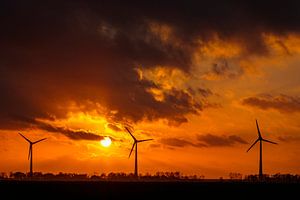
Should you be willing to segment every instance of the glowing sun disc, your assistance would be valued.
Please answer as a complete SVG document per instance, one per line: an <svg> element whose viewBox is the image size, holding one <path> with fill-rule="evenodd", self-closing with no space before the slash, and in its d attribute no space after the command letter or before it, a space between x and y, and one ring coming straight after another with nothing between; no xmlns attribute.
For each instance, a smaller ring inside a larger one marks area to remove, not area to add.
<svg viewBox="0 0 300 200"><path fill-rule="evenodd" d="M100 142L103 147L109 147L111 144L111 139L108 137L103 137L105 138L100 141Z"/></svg>

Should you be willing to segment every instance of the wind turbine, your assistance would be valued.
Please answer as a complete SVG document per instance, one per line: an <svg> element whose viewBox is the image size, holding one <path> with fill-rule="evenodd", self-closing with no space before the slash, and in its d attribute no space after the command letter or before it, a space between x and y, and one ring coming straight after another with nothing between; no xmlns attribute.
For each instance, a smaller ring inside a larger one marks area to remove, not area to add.
<svg viewBox="0 0 300 200"><path fill-rule="evenodd" d="M262 143L265 142L271 143L273 144L277 144L277 143L264 139L261 135L259 127L257 120L256 119L256 124L258 133L258 137L257 139L250 147L247 151L248 152L259 140L260 144L260 153L259 168L259 179L262 179L263 175L262 162Z"/></svg>
<svg viewBox="0 0 300 200"><path fill-rule="evenodd" d="M20 133L19 133L29 144L29 148L28 161L30 158L30 176L31 178L33 174L32 165L32 147L33 145L46 139L48 138L45 138L38 140L34 142L30 141L30 140Z"/></svg>
<svg viewBox="0 0 300 200"><path fill-rule="evenodd" d="M138 152L138 143L152 140L154 139L150 139L138 140L136 139L127 127L125 127L125 128L131 136L133 138L134 142L132 148L130 152L129 157L129 159L131 155L134 148L135 146L135 167L134 176L137 177L138 177L138 162L137 158Z"/></svg>

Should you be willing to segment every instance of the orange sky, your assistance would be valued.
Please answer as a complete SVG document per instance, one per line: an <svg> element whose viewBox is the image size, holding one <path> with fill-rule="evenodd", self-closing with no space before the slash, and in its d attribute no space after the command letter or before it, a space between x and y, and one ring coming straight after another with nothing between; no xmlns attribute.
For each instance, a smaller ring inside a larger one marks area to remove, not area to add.
<svg viewBox="0 0 300 200"><path fill-rule="evenodd" d="M6 51L4 61L0 63L1 75L0 90L3 95L1 102L0 114L0 172L29 171L29 163L27 159L28 145L17 133L21 132L33 141L47 136L47 140L33 146L33 171L52 172L100 173L115 172L134 172L134 157L128 158L133 141L123 127L130 126L138 139L152 138L155 140L139 144L139 173L154 173L158 171L179 171L186 175L198 174L209 178L228 177L230 172L238 172L244 175L258 173L258 145L246 154L247 149L258 138L254 119L258 120L263 137L280 145L264 144L263 149L264 172L268 174L281 173L300 173L300 96L300 33L288 30L283 34L257 25L255 36L246 34L248 29L237 30L240 34L227 35L219 30L208 29L209 37L195 35L190 39L185 36L178 25L172 21L153 19L150 15L135 25L133 30L113 20L99 19L90 12L75 9L67 15L63 15L61 24L68 23L68 28L50 21L50 26L54 31L53 36L43 32L43 27L40 23L49 19L39 12L44 18L39 21L30 23L22 38L14 42L8 34L2 37ZM112 138L112 145L107 148L100 145L100 140L105 136ZM30 27L37 36L32 39ZM23 22L16 26L23 28ZM259 49L252 50L252 44ZM131 33L137 34L131 39Z"/></svg>

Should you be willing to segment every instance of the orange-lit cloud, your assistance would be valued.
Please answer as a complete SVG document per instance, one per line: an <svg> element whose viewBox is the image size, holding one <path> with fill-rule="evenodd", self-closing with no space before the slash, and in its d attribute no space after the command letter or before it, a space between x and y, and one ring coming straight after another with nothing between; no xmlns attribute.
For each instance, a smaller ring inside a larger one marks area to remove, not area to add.
<svg viewBox="0 0 300 200"><path fill-rule="evenodd" d="M245 105L256 107L263 110L274 109L284 113L288 113L299 112L300 110L300 98L296 96L296 97L280 94L282 95L275 96L264 94L265 95L260 95L256 97L250 97L243 99L242 103Z"/></svg>
<svg viewBox="0 0 300 200"><path fill-rule="evenodd" d="M245 140L238 136L234 135L229 135L228 137L224 136L218 136L210 134L205 134L207 135L198 135L197 139L201 142L203 142L208 146L231 146L235 144L236 143L244 144L248 144Z"/></svg>
<svg viewBox="0 0 300 200"><path fill-rule="evenodd" d="M194 143L184 139L172 138L163 138L161 141L162 144L172 147L184 147L188 146L197 147L206 147L206 145L201 143L198 143L194 144Z"/></svg>

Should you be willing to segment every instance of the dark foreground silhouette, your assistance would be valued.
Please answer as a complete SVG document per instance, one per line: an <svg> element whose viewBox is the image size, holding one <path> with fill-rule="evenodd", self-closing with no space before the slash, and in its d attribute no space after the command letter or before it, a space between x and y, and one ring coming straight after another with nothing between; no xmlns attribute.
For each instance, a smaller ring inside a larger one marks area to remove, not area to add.
<svg viewBox="0 0 300 200"><path fill-rule="evenodd" d="M54 180L50 181L40 180L0 180L0 192L1 196L13 198L19 197L31 199L104 199L187 199L209 199L213 198L232 199L245 199L265 196L268 200L271 197L284 197L284 199L290 199L294 197L299 198L300 184L295 182L291 183L275 182L248 182L244 181L218 180L185 181L181 180L175 181L144 181L140 180L120 181L60 181Z"/></svg>

